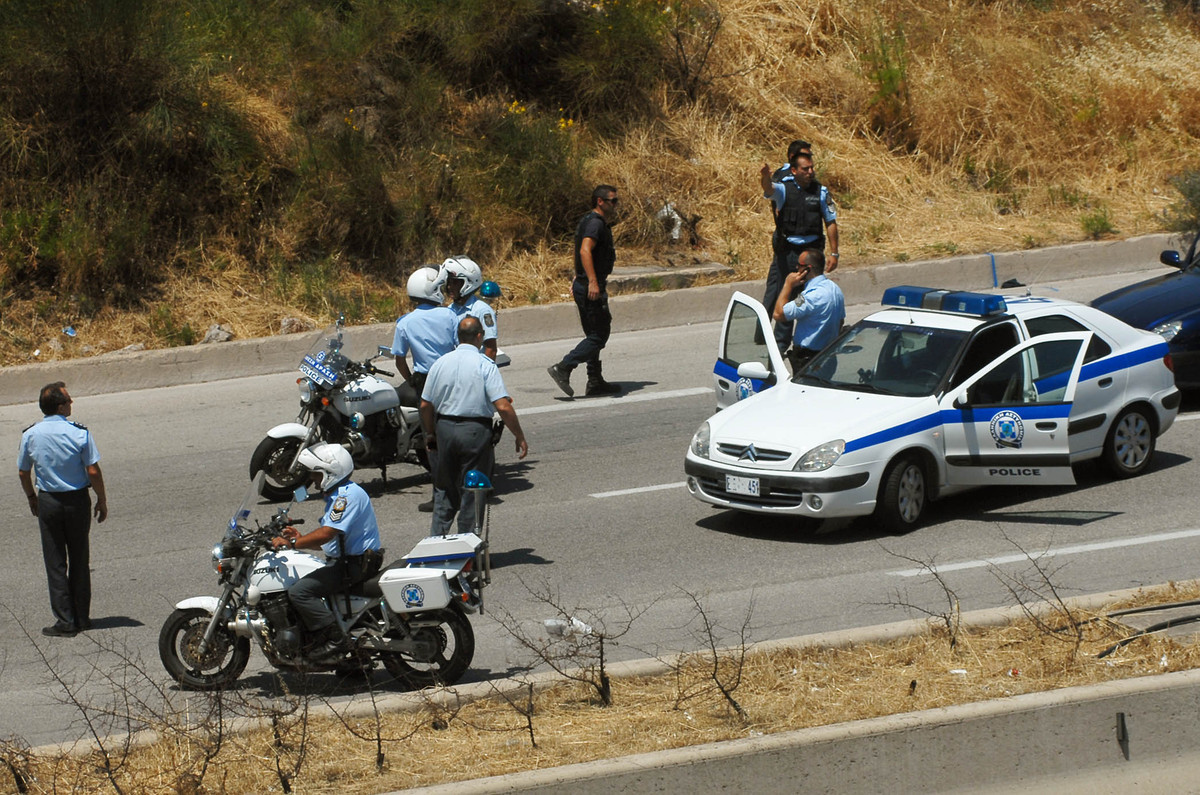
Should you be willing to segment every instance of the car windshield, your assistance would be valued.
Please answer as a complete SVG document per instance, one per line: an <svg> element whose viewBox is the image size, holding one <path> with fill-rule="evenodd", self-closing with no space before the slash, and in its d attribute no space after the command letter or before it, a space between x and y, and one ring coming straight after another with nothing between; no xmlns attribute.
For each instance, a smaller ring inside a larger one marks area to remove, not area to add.
<svg viewBox="0 0 1200 795"><path fill-rule="evenodd" d="M836 388L906 396L924 396L932 394L941 382L967 336L966 332L907 325L862 321L851 329L832 347L819 354L794 376L793 381L802 384L818 384Z"/></svg>

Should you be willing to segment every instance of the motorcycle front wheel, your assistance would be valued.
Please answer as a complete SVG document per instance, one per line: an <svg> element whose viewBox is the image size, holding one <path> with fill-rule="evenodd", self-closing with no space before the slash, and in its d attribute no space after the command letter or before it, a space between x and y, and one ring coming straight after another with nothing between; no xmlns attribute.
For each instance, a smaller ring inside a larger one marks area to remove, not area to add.
<svg viewBox="0 0 1200 795"><path fill-rule="evenodd" d="M212 617L202 609L177 609L168 618L161 630L159 640L160 657L168 673L186 689L197 690L215 690L227 687L236 681L247 665L250 653L249 639L237 637L221 624L216 627L211 642L202 655L198 649Z"/></svg>
<svg viewBox="0 0 1200 795"><path fill-rule="evenodd" d="M252 479L259 471L265 471L265 476L262 488L262 497L274 502L288 501L296 488L302 484L303 478L301 474L290 470L290 466L298 451L302 441L296 437L279 438L267 437L259 443L251 458L250 465L250 475Z"/></svg>
<svg viewBox="0 0 1200 795"><path fill-rule="evenodd" d="M428 616L439 621L438 625L417 628L413 633L412 641L415 647L411 652L384 652L381 657L387 671L404 686L414 689L440 685L447 686L456 683L466 672L473 657L475 642L472 628L466 616L454 609L446 609Z"/></svg>

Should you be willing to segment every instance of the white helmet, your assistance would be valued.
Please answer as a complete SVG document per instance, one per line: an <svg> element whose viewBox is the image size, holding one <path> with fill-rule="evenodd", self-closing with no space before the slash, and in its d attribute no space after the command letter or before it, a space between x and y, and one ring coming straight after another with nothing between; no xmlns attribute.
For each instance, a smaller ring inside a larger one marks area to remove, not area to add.
<svg viewBox="0 0 1200 795"><path fill-rule="evenodd" d="M445 284L445 280L451 277L462 279L464 283L460 295L464 298L479 289L483 282L481 267L473 260L463 255L447 258L442 264L439 274L441 284Z"/></svg>
<svg viewBox="0 0 1200 795"><path fill-rule="evenodd" d="M298 464L311 472L319 472L323 476L319 488L321 492L326 492L333 486L341 482L352 474L354 467L352 457L346 449L339 445L327 443L319 443L302 451L298 458Z"/></svg>
<svg viewBox="0 0 1200 795"><path fill-rule="evenodd" d="M415 301L426 301L441 304L445 300L441 291L443 283L439 270L431 266L427 266L417 269L409 278L407 284L407 295Z"/></svg>

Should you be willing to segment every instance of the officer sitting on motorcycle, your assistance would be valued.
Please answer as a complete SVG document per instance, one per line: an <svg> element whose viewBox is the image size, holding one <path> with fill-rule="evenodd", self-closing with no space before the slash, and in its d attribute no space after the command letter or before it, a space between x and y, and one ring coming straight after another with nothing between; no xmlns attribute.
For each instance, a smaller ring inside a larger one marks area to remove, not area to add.
<svg viewBox="0 0 1200 795"><path fill-rule="evenodd" d="M350 643L325 597L342 592L348 585L374 573L382 558L380 538L375 512L366 492L349 478L354 469L351 454L339 445L322 443L300 452L297 464L307 471L306 485L312 490L325 496L326 504L320 527L307 534L301 534L290 526L271 542L276 550L285 547L304 549L320 547L325 551L327 565L298 580L288 590L289 599L300 617L314 648L308 655L313 661L334 661L349 650Z"/></svg>

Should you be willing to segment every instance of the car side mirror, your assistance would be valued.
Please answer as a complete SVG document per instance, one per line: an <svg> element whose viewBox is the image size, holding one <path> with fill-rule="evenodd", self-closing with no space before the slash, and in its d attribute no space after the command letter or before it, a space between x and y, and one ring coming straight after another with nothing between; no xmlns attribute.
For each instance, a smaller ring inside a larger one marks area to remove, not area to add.
<svg viewBox="0 0 1200 795"><path fill-rule="evenodd" d="M1172 250L1161 251L1159 259L1162 264L1181 269L1182 265L1181 257L1178 251Z"/></svg>
<svg viewBox="0 0 1200 795"><path fill-rule="evenodd" d="M749 378L759 380L768 380L771 376L770 370L763 364L759 362L744 362L738 366L737 371L738 376L742 378Z"/></svg>

